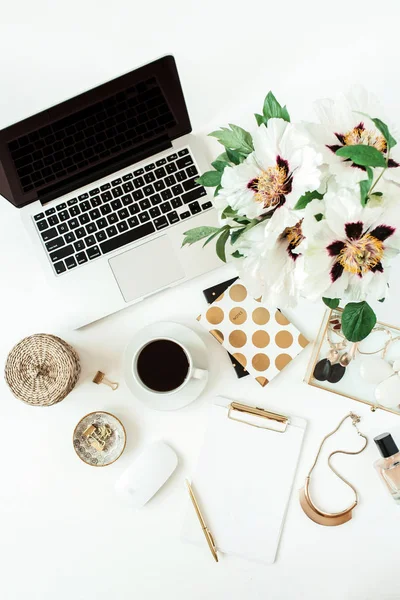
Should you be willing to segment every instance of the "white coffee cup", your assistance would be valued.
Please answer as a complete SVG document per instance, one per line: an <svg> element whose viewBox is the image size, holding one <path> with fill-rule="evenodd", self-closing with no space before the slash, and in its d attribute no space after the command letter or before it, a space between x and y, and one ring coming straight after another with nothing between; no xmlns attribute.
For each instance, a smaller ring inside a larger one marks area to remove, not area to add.
<svg viewBox="0 0 400 600"><path fill-rule="evenodd" d="M172 337L161 336L150 339L135 352L132 362L132 374L137 384L143 389L154 394L163 395L169 395L174 394L180 391L189 383L191 379L200 380L207 377L207 371L194 366L193 360L189 350L186 346L176 339ZM179 386L171 390L163 391L156 390L148 386L141 378L138 372L138 360L143 350L148 346L157 341L167 341L172 342L180 347L185 354L188 362L187 372L184 380Z"/></svg>

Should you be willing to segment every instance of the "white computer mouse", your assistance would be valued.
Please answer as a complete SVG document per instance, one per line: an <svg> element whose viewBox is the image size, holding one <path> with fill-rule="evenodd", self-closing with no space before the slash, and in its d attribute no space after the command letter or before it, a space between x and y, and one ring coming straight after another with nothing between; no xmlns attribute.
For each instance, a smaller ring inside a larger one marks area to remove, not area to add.
<svg viewBox="0 0 400 600"><path fill-rule="evenodd" d="M116 489L119 494L127 499L134 508L142 508L157 492L174 472L178 463L178 459L174 450L164 442L158 441L147 446L135 460L122 474L116 483Z"/></svg>

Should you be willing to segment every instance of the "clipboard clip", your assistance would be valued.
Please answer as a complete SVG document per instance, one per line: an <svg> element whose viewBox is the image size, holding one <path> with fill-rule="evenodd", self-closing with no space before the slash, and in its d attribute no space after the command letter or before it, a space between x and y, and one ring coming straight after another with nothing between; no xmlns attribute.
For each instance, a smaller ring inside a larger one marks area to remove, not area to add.
<svg viewBox="0 0 400 600"><path fill-rule="evenodd" d="M285 433L290 422L289 418L283 415L271 412L261 408L253 407L236 402L232 402L229 406L227 417L232 420L241 422L258 428L267 429L280 433ZM277 428L259 425L233 416L236 412L251 415L269 420L279 424L282 428Z"/></svg>

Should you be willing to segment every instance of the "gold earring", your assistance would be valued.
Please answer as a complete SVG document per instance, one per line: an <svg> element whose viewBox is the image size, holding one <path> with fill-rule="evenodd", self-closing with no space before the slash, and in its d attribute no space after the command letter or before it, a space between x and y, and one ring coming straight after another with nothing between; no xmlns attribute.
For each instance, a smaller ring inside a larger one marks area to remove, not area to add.
<svg viewBox="0 0 400 600"><path fill-rule="evenodd" d="M352 518L352 512L358 503L358 495L354 486L335 470L330 461L335 454L341 454L356 455L361 453L366 447L368 443L368 438L358 430L357 424L360 422L360 417L351 412L343 418L334 430L323 438L313 464L306 478L304 487L300 491L300 503L303 510L308 517L315 522L321 525L328 526L335 526L340 525L348 521ZM330 437L338 431L347 418L351 418L353 426L356 428L358 435L362 437L365 441L364 446L359 450L354 452L342 450L337 450L331 453L328 458L328 465L333 472L347 485L354 491L355 499L351 506L340 512L336 513L328 513L318 508L313 502L310 495L310 486L311 474L316 465L324 443Z"/></svg>

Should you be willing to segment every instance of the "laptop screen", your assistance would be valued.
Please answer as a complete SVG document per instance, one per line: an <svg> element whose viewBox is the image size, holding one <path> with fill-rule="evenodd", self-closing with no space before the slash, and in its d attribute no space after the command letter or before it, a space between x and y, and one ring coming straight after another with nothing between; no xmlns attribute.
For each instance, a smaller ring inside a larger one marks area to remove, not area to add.
<svg viewBox="0 0 400 600"><path fill-rule="evenodd" d="M11 202L19 207L39 199L45 202L89 183L149 156L169 146L172 140L192 131L174 59L171 55L167 56L11 126L0 131L0 192Z"/></svg>

